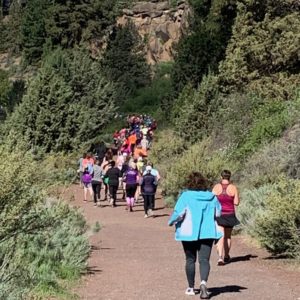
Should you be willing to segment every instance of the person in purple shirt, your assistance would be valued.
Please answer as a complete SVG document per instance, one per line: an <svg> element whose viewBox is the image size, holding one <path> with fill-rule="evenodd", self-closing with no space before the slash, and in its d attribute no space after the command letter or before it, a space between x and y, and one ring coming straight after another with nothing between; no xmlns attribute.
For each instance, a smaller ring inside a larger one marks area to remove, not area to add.
<svg viewBox="0 0 300 300"><path fill-rule="evenodd" d="M88 190L92 199L93 196L92 181L92 176L89 171L87 167L84 171L82 176L81 179L82 182L84 187L84 202L87 202L87 196Z"/></svg>
<svg viewBox="0 0 300 300"><path fill-rule="evenodd" d="M138 171L134 162L131 162L128 169L124 175L124 181L126 184L126 196L127 208L125 209L129 209L130 212L134 211L133 210L135 195L137 188L139 180L139 175Z"/></svg>

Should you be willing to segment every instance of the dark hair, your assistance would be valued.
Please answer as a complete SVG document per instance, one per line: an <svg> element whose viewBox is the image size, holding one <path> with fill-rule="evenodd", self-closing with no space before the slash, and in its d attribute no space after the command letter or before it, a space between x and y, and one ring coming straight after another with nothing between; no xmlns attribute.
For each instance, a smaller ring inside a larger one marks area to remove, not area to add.
<svg viewBox="0 0 300 300"><path fill-rule="evenodd" d="M221 175L222 179L229 180L230 180L231 176L231 172L228 170L223 170L221 173Z"/></svg>
<svg viewBox="0 0 300 300"><path fill-rule="evenodd" d="M187 178L185 183L184 186L186 189L200 191L204 191L208 190L210 186L208 180L199 172L192 172Z"/></svg>
<svg viewBox="0 0 300 300"><path fill-rule="evenodd" d="M115 161L111 161L110 163L111 167L115 167L116 164Z"/></svg>

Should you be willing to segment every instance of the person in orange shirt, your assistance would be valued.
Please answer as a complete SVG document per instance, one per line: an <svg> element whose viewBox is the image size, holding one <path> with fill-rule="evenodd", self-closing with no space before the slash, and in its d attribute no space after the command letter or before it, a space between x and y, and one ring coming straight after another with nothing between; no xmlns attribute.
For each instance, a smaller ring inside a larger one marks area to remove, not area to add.
<svg viewBox="0 0 300 300"><path fill-rule="evenodd" d="M128 138L128 140L131 146L131 151L133 155L134 153L134 152L136 144L137 138L136 133L132 133Z"/></svg>
<svg viewBox="0 0 300 300"><path fill-rule="evenodd" d="M139 145L135 148L134 153L133 155L134 159L138 159L140 157L147 157L147 150L143 149L141 145Z"/></svg>

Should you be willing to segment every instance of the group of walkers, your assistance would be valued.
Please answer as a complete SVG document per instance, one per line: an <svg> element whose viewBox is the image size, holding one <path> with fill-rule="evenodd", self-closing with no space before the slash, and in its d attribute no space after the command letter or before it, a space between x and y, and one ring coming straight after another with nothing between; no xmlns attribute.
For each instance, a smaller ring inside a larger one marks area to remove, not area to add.
<svg viewBox="0 0 300 300"><path fill-rule="evenodd" d="M156 121L150 117L145 115L133 115L127 117L127 126L118 131L113 134L114 144L114 148L107 149L104 142L92 145L89 153L84 153L79 162L80 183L83 187L84 193L84 201L87 202L88 193L93 197L94 205L101 207L101 189L103 184L104 190L104 200L108 200L110 206L117 207L117 193L120 187L123 193L122 200L126 201L126 210L132 213L134 205L139 201L140 194L143 198L144 202L145 219L154 215L153 211L155 207L155 195L160 177L159 172L153 167L153 163L147 159L148 153L153 137L153 132L157 126Z"/></svg>
<svg viewBox="0 0 300 300"><path fill-rule="evenodd" d="M186 264L185 268L188 284L186 291L186 295L195 295L195 264L198 256L200 268L200 299L207 299L211 296L207 288L207 282L210 270L210 262L209 262L213 244L217 244L217 251L219 256L217 265L222 266L230 262L231 235L233 226L240 224L235 214L235 208L240 202L237 187L230 182L231 174L230 170L223 170L221 174L221 181L213 187L212 192L210 191L208 181L200 172L192 172L187 178L184 186L185 188L179 197L168 224L176 226L175 239L182 242L186 260Z"/></svg>
<svg viewBox="0 0 300 300"><path fill-rule="evenodd" d="M223 170L221 174L221 181L215 185L211 192L209 182L200 172L194 171L187 177L183 190L178 199L173 212L168 223L170 226L175 225L175 239L182 242L186 260L185 269L188 283L188 287L185 292L186 295L195 295L195 264L198 256L200 268L200 299L207 299L211 296L207 288L207 282L210 270L210 258L213 245L216 244L218 255L217 265L222 266L230 262L231 234L234 226L240 224L235 214L235 208L240 202L237 188L231 181L231 171ZM103 142L92 146L90 150L94 153L84 154L79 163L80 181L84 191L84 201L87 201L88 192L93 198L95 206L101 206L100 197L100 192L103 184L105 198L112 207L116 207L117 193L118 189L122 190L122 200L126 202L126 209L131 213L141 194L144 201L145 219L154 215L153 211L155 207L155 195L160 177L159 173L147 158L149 150L157 124L151 117L142 115L132 115L127 118L128 126L113 134L115 153L112 148L107 149Z"/></svg>

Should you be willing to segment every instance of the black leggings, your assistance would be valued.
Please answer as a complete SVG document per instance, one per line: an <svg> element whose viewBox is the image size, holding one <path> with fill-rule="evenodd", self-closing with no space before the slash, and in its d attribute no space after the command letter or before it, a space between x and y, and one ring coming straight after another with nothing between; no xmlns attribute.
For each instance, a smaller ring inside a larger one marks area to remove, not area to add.
<svg viewBox="0 0 300 300"><path fill-rule="evenodd" d="M118 186L113 185L109 185L109 190L110 196L113 200L113 205L116 205L117 194Z"/></svg>
<svg viewBox="0 0 300 300"><path fill-rule="evenodd" d="M97 200L100 201L100 196L101 186L101 182L92 181L92 186L94 197L94 201L96 204Z"/></svg>
<svg viewBox="0 0 300 300"><path fill-rule="evenodd" d="M137 188L137 184L126 184L126 196L130 198L134 198L135 196L135 195Z"/></svg>
<svg viewBox="0 0 300 300"><path fill-rule="evenodd" d="M144 209L146 215L149 209L154 209L154 195L143 195L144 201Z"/></svg>
<svg viewBox="0 0 300 300"><path fill-rule="evenodd" d="M182 242L186 258L186 265L185 269L188 282L190 288L194 288L195 276L195 265L197 257L198 252L198 256L200 271L200 276L201 280L207 281L209 275L210 269L210 265L209 261L214 240L212 239L202 239L204 240L190 241L184 241Z"/></svg>

